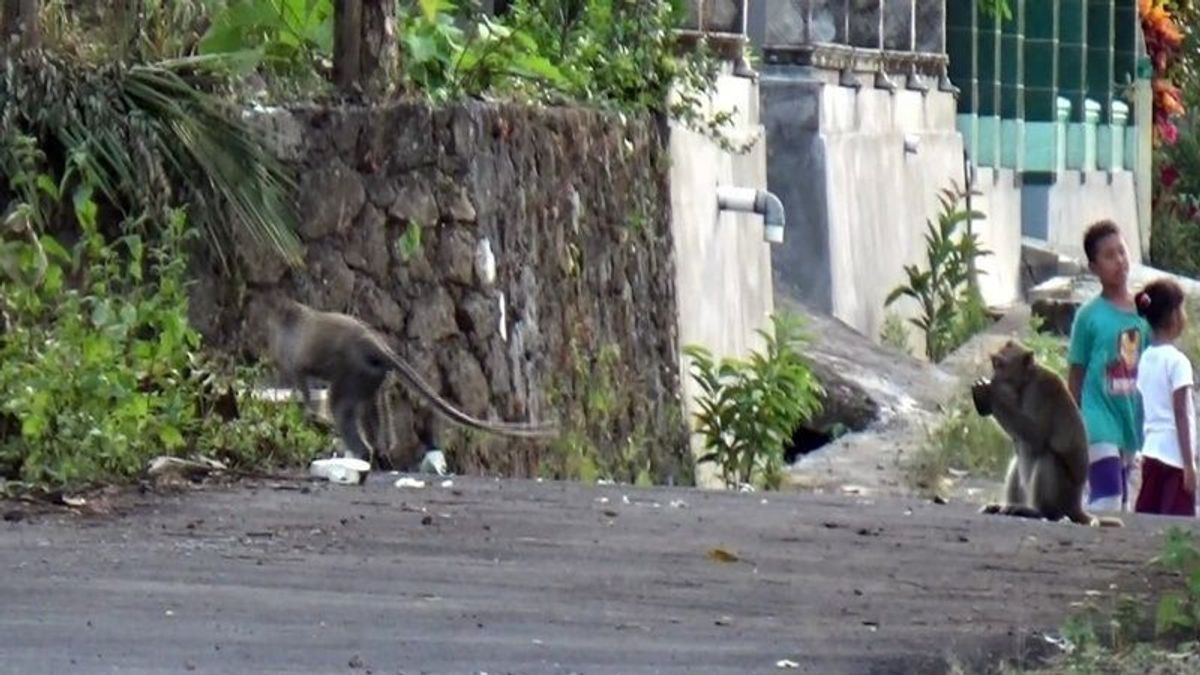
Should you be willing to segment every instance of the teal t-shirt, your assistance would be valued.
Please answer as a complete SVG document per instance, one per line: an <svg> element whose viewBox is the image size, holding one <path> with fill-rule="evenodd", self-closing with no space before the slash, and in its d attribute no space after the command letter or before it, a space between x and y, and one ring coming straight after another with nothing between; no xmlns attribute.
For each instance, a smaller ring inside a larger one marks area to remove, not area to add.
<svg viewBox="0 0 1200 675"><path fill-rule="evenodd" d="M1150 332L1148 323L1134 311L1119 308L1100 295L1080 306L1073 323L1068 354L1068 363L1084 367L1085 373L1082 387L1081 410L1090 444L1107 443L1115 445L1124 453L1133 453L1140 449L1142 441L1142 405L1137 386L1137 368L1142 352L1149 346Z"/></svg>

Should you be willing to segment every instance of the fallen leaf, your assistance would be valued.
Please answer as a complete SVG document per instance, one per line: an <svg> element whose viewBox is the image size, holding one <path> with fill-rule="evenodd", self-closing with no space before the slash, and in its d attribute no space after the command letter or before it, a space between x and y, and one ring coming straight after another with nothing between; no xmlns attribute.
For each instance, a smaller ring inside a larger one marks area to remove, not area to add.
<svg viewBox="0 0 1200 675"><path fill-rule="evenodd" d="M740 558L735 554L722 548L713 548L708 553L708 557L713 560L718 562L727 563L737 562Z"/></svg>

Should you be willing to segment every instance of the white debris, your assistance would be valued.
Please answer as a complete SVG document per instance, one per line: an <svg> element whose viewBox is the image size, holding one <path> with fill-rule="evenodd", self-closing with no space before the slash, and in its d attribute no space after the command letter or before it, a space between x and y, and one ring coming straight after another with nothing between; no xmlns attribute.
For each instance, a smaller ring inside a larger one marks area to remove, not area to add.
<svg viewBox="0 0 1200 675"><path fill-rule="evenodd" d="M485 237L479 240L476 247L474 261L474 269L479 280L483 286L490 286L494 283L496 276L496 264L495 257L492 251L489 239Z"/></svg>
<svg viewBox="0 0 1200 675"><path fill-rule="evenodd" d="M364 460L350 457L336 457L332 458L315 460L310 464L310 475L316 478L322 478L334 483L343 484L362 484L370 470L370 463Z"/></svg>
<svg viewBox="0 0 1200 675"><path fill-rule="evenodd" d="M435 474L441 476L447 474L447 464L443 452L437 449L433 449L426 452L421 461L419 469L422 473L426 473Z"/></svg>
<svg viewBox="0 0 1200 675"><path fill-rule="evenodd" d="M426 485L424 481L406 476L399 478L395 483L394 486L398 488L422 488Z"/></svg>

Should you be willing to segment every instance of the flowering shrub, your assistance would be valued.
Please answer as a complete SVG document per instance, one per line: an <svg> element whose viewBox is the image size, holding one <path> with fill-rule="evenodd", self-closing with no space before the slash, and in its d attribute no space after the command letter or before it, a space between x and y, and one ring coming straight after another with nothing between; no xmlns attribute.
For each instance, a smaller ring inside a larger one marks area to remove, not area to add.
<svg viewBox="0 0 1200 675"><path fill-rule="evenodd" d="M1178 130L1172 118L1183 113L1184 109L1180 89L1172 80L1171 75L1179 60L1181 47L1185 38L1172 13L1170 0L1139 0L1139 13L1148 53L1154 70L1153 79L1153 111L1155 140L1174 144L1178 137Z"/></svg>

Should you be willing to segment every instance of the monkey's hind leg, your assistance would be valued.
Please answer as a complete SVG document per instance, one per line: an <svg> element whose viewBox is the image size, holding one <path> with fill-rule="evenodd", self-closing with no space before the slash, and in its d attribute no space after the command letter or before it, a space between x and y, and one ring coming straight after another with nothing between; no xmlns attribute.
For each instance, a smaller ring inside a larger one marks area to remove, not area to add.
<svg viewBox="0 0 1200 675"><path fill-rule="evenodd" d="M1006 477L1004 502L987 504L980 509L980 513L1007 515L1034 518L1041 518L1040 512L1026 505L1026 492L1022 485L1019 457L1015 455L1010 461Z"/></svg>
<svg viewBox="0 0 1200 675"><path fill-rule="evenodd" d="M369 443L364 439L360 425L363 408L363 400L358 396L353 382L339 380L332 383L329 389L330 405L338 433L348 453L353 457L370 461L374 453ZM366 401L371 401L373 397L368 396Z"/></svg>

